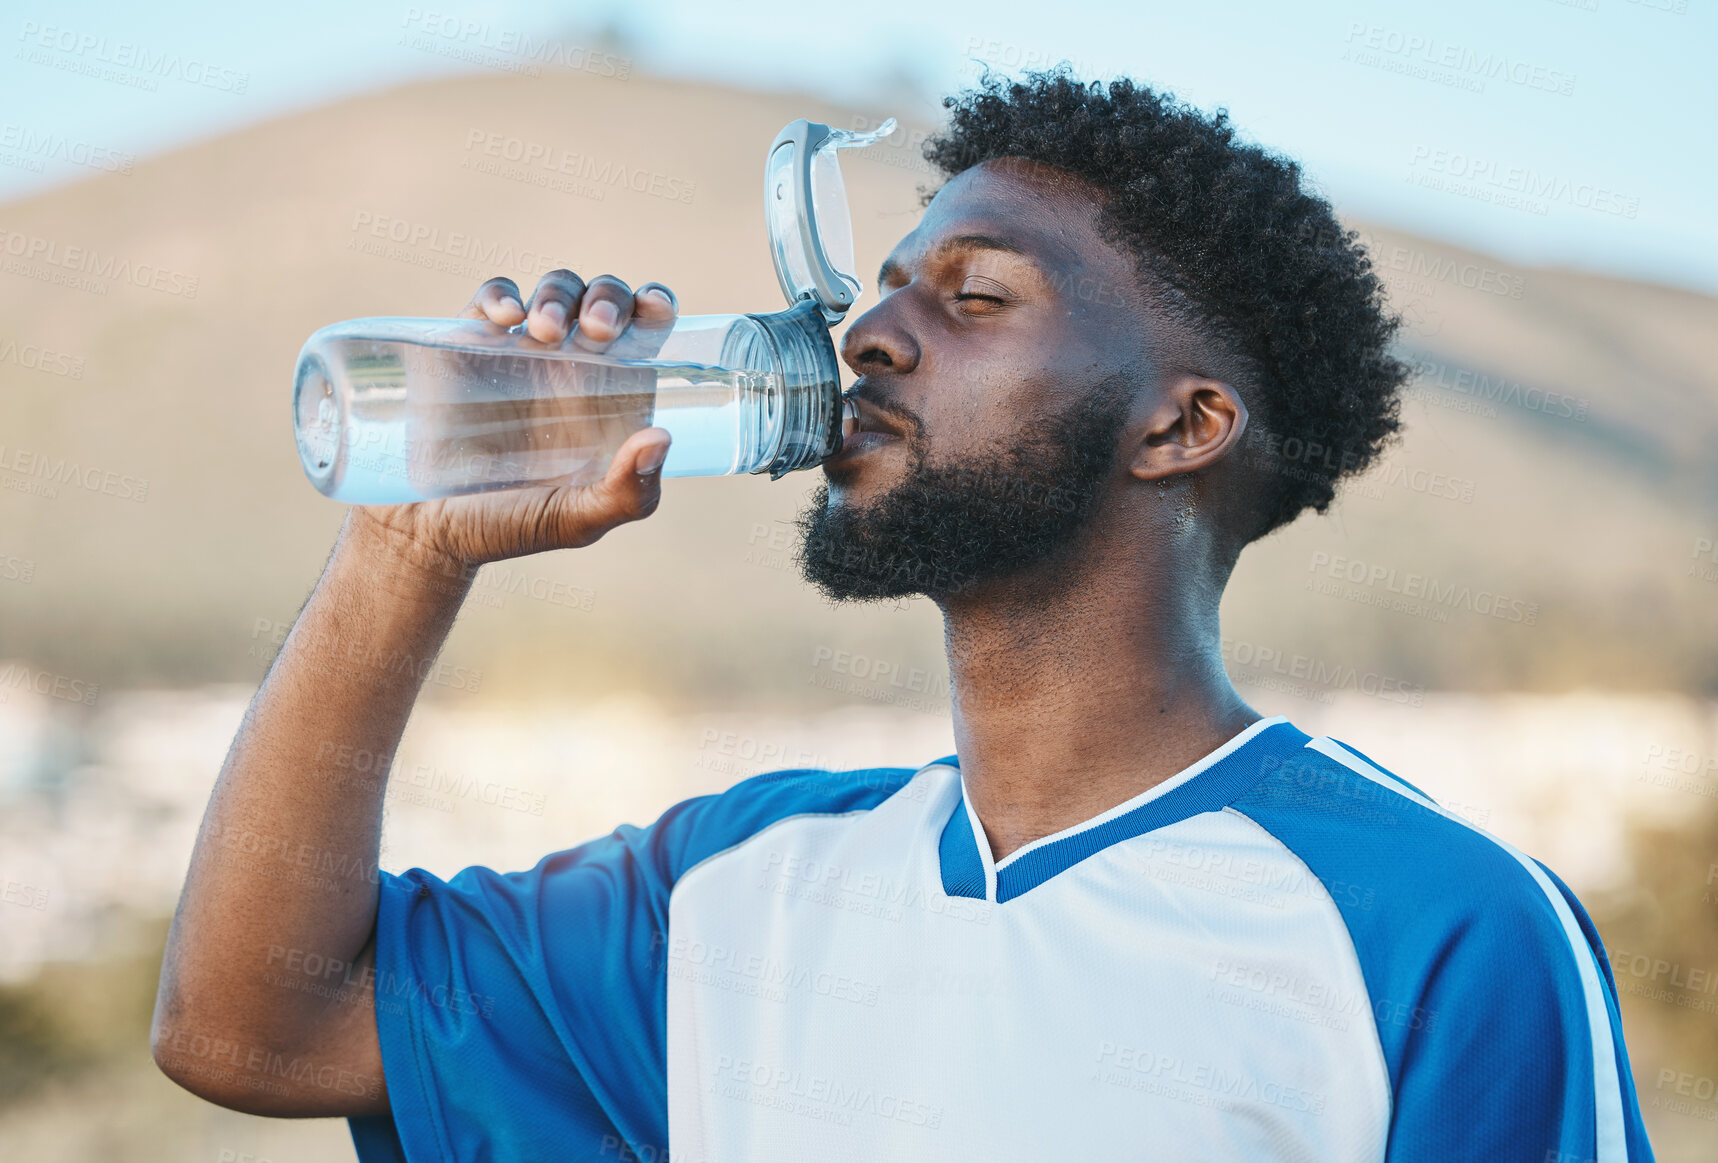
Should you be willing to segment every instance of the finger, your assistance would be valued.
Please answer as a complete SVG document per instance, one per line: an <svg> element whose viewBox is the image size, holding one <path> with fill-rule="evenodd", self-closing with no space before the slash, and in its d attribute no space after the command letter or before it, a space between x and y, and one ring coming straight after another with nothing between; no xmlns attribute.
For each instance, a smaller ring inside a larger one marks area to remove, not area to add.
<svg viewBox="0 0 1718 1163"><path fill-rule="evenodd" d="M505 277L495 277L482 284L463 310L458 315L462 318L486 319L494 323L508 327L514 326L526 317L517 286L512 279Z"/></svg>
<svg viewBox="0 0 1718 1163"><path fill-rule="evenodd" d="M634 318L641 322L657 323L672 321L678 310L677 298L669 288L657 282L649 282L634 289Z"/></svg>
<svg viewBox="0 0 1718 1163"><path fill-rule="evenodd" d="M593 541L609 528L649 516L660 502L661 468L670 444L670 436L664 428L652 427L635 432L617 450L603 479L583 489L568 491L558 522L563 542L572 543Z"/></svg>
<svg viewBox="0 0 1718 1163"><path fill-rule="evenodd" d="M564 269L556 269L543 276L533 294L526 319L527 332L534 338L545 343L558 343L565 339L571 327L570 321L577 311L581 296L586 293L585 283L576 273Z"/></svg>
<svg viewBox="0 0 1718 1163"><path fill-rule="evenodd" d="M639 431L622 444L613 458L605 481L611 477L619 478L630 475L637 477L659 476L671 443L671 436L665 428L651 427Z"/></svg>
<svg viewBox="0 0 1718 1163"><path fill-rule="evenodd" d="M581 334L598 343L606 343L618 337L630 321L634 308L634 296L626 283L611 275L603 275L592 280L586 289L578 314L578 324Z"/></svg>

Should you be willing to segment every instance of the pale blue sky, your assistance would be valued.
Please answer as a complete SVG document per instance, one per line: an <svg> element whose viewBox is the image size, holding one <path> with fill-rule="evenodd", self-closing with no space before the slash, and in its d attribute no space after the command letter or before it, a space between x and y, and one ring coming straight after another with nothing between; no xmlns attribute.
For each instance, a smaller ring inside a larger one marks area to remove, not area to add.
<svg viewBox="0 0 1718 1163"><path fill-rule="evenodd" d="M1718 158L1717 0L1452 0L1436 3L1190 1L934 4L919 0L869 0L862 4L710 3L706 0L557 4L528 0L415 5L327 0L265 5L176 0L23 0L0 19L0 200L88 175L90 166L47 160L20 143L60 135L83 157L146 156L181 143L359 92L456 70L456 62L399 45L402 32L445 17L488 26L474 38L524 32L588 46L603 26L619 32L636 69L772 89L809 90L868 109L926 119L933 111L884 109L877 99L887 77L909 75L923 92L946 92L975 76L974 57L1004 64L1070 58L1086 75L1129 75L1172 90L1204 108L1225 105L1247 136L1298 158L1342 211L1535 263L1602 270L1718 292ZM203 82L119 66L120 75L154 79L153 91L79 73L122 51L121 43L215 68Z"/></svg>

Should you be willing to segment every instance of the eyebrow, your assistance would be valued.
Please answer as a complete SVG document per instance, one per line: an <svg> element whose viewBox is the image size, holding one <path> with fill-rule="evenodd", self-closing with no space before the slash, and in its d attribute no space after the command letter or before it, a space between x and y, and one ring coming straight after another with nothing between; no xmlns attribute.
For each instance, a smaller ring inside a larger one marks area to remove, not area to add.
<svg viewBox="0 0 1718 1163"><path fill-rule="evenodd" d="M967 233L950 238L939 244L932 253L960 250L991 250L1014 254L1034 262L1038 261L1021 245L997 236L980 233ZM879 270L877 280L879 287L893 276L904 274L902 265L892 257L885 260Z"/></svg>

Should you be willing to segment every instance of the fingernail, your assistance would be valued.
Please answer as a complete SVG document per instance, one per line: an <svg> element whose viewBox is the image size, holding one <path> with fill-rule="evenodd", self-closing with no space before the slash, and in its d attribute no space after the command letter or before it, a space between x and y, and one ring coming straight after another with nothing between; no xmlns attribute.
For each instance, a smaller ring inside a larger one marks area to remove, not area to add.
<svg viewBox="0 0 1718 1163"><path fill-rule="evenodd" d="M521 311L525 310L522 303L516 296L506 295L501 298L501 305L514 307Z"/></svg>
<svg viewBox="0 0 1718 1163"><path fill-rule="evenodd" d="M640 475L651 475L660 470L665 459L669 446L667 442L658 442L647 447L638 459L635 471Z"/></svg>
<svg viewBox="0 0 1718 1163"><path fill-rule="evenodd" d="M643 294L649 296L653 296L657 299L664 305L673 308L675 303L671 295L664 289L657 287L653 287L647 289Z"/></svg>
<svg viewBox="0 0 1718 1163"><path fill-rule="evenodd" d="M541 308L541 315L555 326L564 326L567 320L567 314L565 305L558 301L550 301Z"/></svg>
<svg viewBox="0 0 1718 1163"><path fill-rule="evenodd" d="M591 321L612 329L618 326L619 316L617 307L611 301L603 300L593 305L588 312Z"/></svg>

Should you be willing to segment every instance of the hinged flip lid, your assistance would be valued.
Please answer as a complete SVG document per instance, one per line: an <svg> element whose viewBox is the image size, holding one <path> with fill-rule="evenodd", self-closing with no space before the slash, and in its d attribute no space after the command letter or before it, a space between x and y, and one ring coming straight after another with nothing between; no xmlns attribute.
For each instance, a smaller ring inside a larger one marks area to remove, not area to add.
<svg viewBox="0 0 1718 1163"><path fill-rule="evenodd" d="M766 162L766 218L778 280L789 303L808 297L817 301L828 324L835 325L863 291L856 269L849 207L836 153L837 149L866 146L893 133L896 123L892 117L872 132L858 133L800 119L786 125L771 145Z"/></svg>

